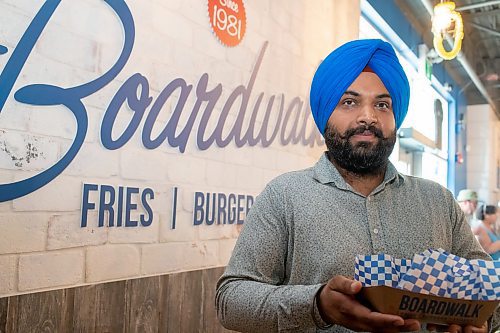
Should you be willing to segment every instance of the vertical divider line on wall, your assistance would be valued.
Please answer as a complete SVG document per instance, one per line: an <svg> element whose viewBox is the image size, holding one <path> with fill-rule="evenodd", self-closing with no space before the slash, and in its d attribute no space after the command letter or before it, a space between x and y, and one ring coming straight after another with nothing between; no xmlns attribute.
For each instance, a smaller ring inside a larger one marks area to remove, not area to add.
<svg viewBox="0 0 500 333"><path fill-rule="evenodd" d="M176 219L177 201L177 193L178 189L177 187L173 187L173 194L172 201L173 199L172 210L172 214L171 229L175 229L176 227Z"/></svg>

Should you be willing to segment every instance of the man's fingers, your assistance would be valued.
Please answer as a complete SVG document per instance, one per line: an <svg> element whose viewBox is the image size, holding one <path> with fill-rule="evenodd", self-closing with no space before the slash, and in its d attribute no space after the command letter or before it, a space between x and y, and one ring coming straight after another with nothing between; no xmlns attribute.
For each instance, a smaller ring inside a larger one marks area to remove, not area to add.
<svg viewBox="0 0 500 333"><path fill-rule="evenodd" d="M345 277L343 276L335 276L334 278L330 279L328 283L328 287L333 290L337 291L346 295L353 295L358 293L362 288L362 284L358 281L353 280Z"/></svg>
<svg viewBox="0 0 500 333"><path fill-rule="evenodd" d="M378 327L390 326L401 327L405 325L404 319L399 316L396 315L384 314L378 312L374 312L368 309L369 308L364 308L369 312L366 316L371 322Z"/></svg>
<svg viewBox="0 0 500 333"><path fill-rule="evenodd" d="M405 323L400 316L378 313L371 310L357 301L352 295L348 295L339 291L330 288L345 289L349 289L353 281L345 278L341 278L328 285L328 291L324 290L320 295L320 305L325 299L325 303L321 307L324 313L329 313L328 316L332 322L360 331L371 331L375 329L391 328L402 327ZM321 294L325 291L325 295Z"/></svg>
<svg viewBox="0 0 500 333"><path fill-rule="evenodd" d="M480 327L469 325L463 327L459 325L453 324L448 326L448 325L427 324L427 330L432 331L442 332L459 333L487 333L488 331L486 322L484 325Z"/></svg>
<svg viewBox="0 0 500 333"><path fill-rule="evenodd" d="M320 291L318 306L320 312L328 321L355 331L386 332L417 331L420 329L420 323L416 320L409 319L405 321L404 319L397 315L385 314L373 311L359 302L354 296L361 291L362 285L359 281L355 281L343 276L335 276L329 280L325 287Z"/></svg>
<svg viewBox="0 0 500 333"><path fill-rule="evenodd" d="M360 304L355 300L346 303L344 307L342 307L341 311L344 317L349 317L351 321L356 322L362 325L368 325L361 328L366 329L375 328L396 327L400 327L404 326L405 322L402 318L396 315L384 314L377 312L373 312L368 308Z"/></svg>
<svg viewBox="0 0 500 333"><path fill-rule="evenodd" d="M419 321L416 319L406 319L404 320L404 324L401 328L400 331L405 331L409 332L413 331L417 331L421 330L421 326Z"/></svg>
<svg viewBox="0 0 500 333"><path fill-rule="evenodd" d="M458 325L452 324L453 325L449 325L448 330L449 333L462 333L462 327Z"/></svg>
<svg viewBox="0 0 500 333"><path fill-rule="evenodd" d="M488 327L487 322L480 327L469 325L466 326L463 330L464 333L487 333L488 331Z"/></svg>

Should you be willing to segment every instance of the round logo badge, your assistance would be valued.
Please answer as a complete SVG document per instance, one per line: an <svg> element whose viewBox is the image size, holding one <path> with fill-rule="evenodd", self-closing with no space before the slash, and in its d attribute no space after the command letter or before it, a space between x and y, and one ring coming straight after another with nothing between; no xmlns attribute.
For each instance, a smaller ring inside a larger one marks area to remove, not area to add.
<svg viewBox="0 0 500 333"><path fill-rule="evenodd" d="M208 0L208 9L211 27L214 33L222 44L231 47L238 45L242 40L246 30L246 15L243 0Z"/></svg>

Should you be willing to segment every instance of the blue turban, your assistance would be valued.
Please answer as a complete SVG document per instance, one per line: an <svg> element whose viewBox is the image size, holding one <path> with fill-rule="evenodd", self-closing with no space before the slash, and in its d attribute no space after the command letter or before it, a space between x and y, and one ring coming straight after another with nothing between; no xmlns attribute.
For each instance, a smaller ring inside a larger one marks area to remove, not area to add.
<svg viewBox="0 0 500 333"><path fill-rule="evenodd" d="M367 66L379 77L391 96L396 127L400 127L407 113L408 109L410 90L408 80L391 45L379 39L365 39L348 42L330 53L317 69L312 82L310 93L310 101L312 113L316 124L321 133L324 134L327 122L342 96L347 89Z"/></svg>

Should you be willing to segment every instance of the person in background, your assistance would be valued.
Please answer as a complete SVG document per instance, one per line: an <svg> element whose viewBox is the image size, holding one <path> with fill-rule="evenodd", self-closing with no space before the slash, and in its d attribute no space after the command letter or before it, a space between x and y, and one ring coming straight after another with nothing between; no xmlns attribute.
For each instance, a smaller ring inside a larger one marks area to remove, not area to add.
<svg viewBox="0 0 500 333"><path fill-rule="evenodd" d="M402 124L408 110L410 88L407 78L391 45L381 40L351 40L327 56L316 71L311 87L310 98L311 110L318 129L324 136L327 149L314 167L284 174L271 181L257 198L248 215L225 272L218 281L215 299L218 317L225 328L245 332L331 332L374 331L385 332L418 331L422 329L419 321L374 311L359 302L356 297L364 286L358 281L353 280L356 255L387 254L397 258L409 258L429 248L442 248L461 257L489 259L474 237L466 220L451 192L434 182L401 174L388 159L396 142L396 131ZM480 327L449 325L447 332L487 332L487 323Z"/></svg>
<svg viewBox="0 0 500 333"><path fill-rule="evenodd" d="M476 219L474 215L476 211L478 202L478 196L476 191L469 189L464 189L459 191L457 198L460 207L466 216L467 221L473 231L477 227L480 222Z"/></svg>
<svg viewBox="0 0 500 333"><path fill-rule="evenodd" d="M475 230L478 240L485 251L495 260L500 260L500 238L495 232L496 228L497 216L497 208L493 205L480 205L477 210L476 215L477 219L481 222Z"/></svg>

